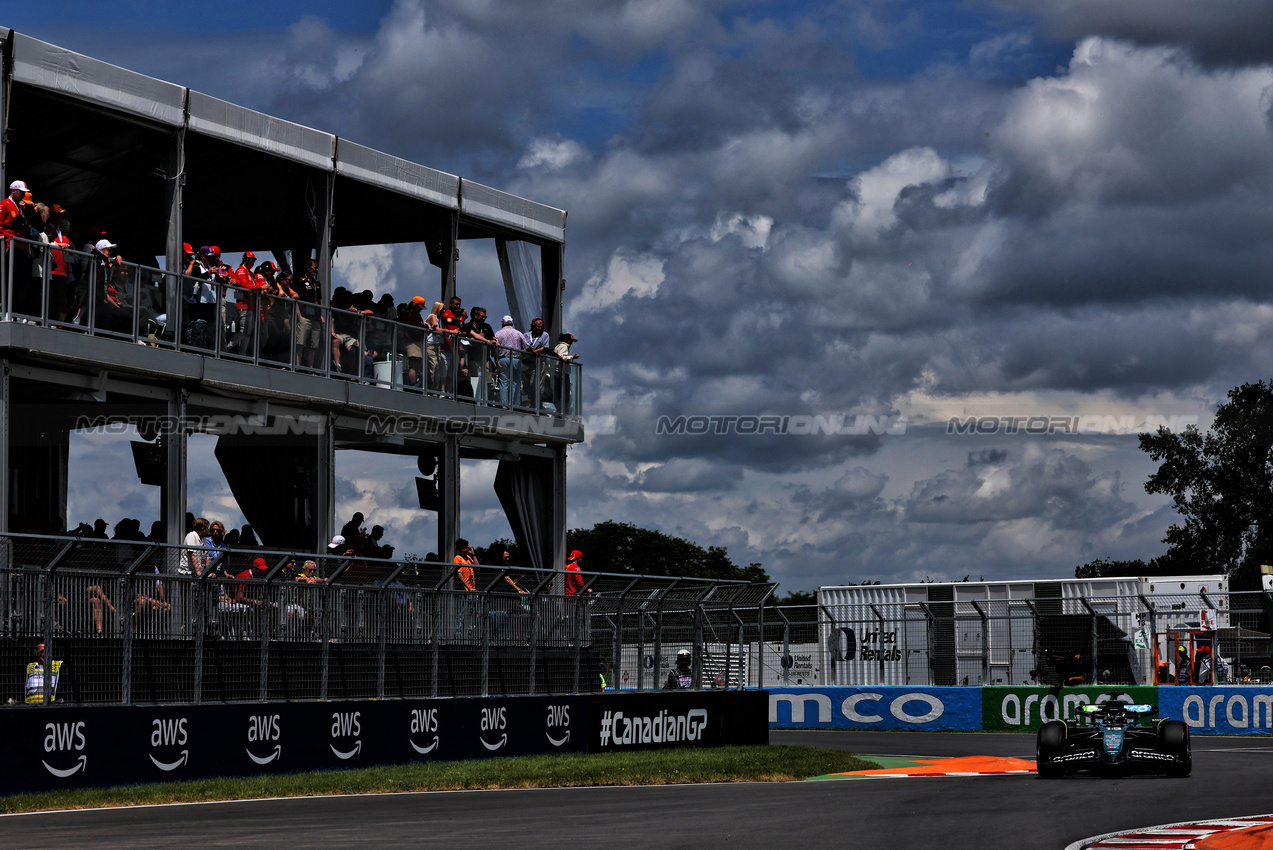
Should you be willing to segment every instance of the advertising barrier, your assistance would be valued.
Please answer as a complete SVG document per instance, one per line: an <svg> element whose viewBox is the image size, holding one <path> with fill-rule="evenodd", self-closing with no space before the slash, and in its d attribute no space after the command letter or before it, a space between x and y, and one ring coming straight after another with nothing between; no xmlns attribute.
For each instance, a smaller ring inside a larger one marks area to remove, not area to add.
<svg viewBox="0 0 1273 850"><path fill-rule="evenodd" d="M765 691L695 692L524 697L282 703L13 708L0 711L0 794L230 776L246 776L430 761L448 761L562 752L594 752L653 747L695 747L768 743Z"/></svg>
<svg viewBox="0 0 1273 850"><path fill-rule="evenodd" d="M842 688L777 688L769 690L769 726L776 728L820 728L949 731L981 730L982 726L982 700L978 689L951 687L902 687Z"/></svg>
<svg viewBox="0 0 1273 850"><path fill-rule="evenodd" d="M1055 719L1074 720L1077 706L1090 703L1104 703L1112 697L1128 703L1157 704L1159 689L1153 686L1077 686L1071 687L987 687L981 689L982 727L983 731L1001 731L1032 732L1037 730L1043 721Z"/></svg>
<svg viewBox="0 0 1273 850"><path fill-rule="evenodd" d="M1185 720L1193 734L1249 735L1258 734L1273 734L1273 687L1199 687L1175 686L1158 688L1158 704L1161 715Z"/></svg>

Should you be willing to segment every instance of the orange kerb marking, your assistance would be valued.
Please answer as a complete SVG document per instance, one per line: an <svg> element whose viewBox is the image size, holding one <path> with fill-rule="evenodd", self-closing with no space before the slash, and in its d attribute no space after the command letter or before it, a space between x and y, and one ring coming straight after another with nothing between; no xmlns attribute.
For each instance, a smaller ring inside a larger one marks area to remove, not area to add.
<svg viewBox="0 0 1273 850"><path fill-rule="evenodd" d="M839 773L830 775L857 776L879 776L892 775L935 776L960 773L975 774L995 774L1026 770L1031 772L1035 771L1035 761L1008 757L964 756L966 757L915 759L915 766L902 768L890 768Z"/></svg>

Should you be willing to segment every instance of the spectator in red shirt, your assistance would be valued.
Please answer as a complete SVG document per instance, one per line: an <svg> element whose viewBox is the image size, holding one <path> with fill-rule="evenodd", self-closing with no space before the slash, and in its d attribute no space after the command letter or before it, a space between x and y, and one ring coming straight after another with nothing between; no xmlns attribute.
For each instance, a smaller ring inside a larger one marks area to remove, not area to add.
<svg viewBox="0 0 1273 850"><path fill-rule="evenodd" d="M459 296L452 296L447 307L443 309L439 315L439 329L444 335L440 349L440 369L444 377L441 388L446 392L454 394L457 390L457 383L463 374L464 368L462 353L462 348L459 343L460 331L467 317L461 306L462 302Z"/></svg>
<svg viewBox="0 0 1273 850"><path fill-rule="evenodd" d="M50 250L51 267L50 272L49 314L52 319L61 322L66 322L71 301L71 293L69 279L69 266L65 253L60 248L70 249L72 245L62 214L66 212L58 203L50 206L50 216L46 228L46 235L50 244L54 249Z"/></svg>
<svg viewBox="0 0 1273 850"><path fill-rule="evenodd" d="M574 596L584 589L585 581L581 573L581 563L583 555L580 550L573 550L570 555L565 565L565 596Z"/></svg>

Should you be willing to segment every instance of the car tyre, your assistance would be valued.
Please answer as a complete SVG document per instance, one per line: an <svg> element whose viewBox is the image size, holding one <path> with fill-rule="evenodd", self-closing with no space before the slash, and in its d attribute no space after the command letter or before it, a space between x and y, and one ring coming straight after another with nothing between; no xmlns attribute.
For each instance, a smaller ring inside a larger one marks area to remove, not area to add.
<svg viewBox="0 0 1273 850"><path fill-rule="evenodd" d="M1050 763L1050 759L1062 752L1067 733L1066 725L1062 721L1053 720L1043 723L1037 734L1036 745L1036 769L1038 777L1042 779L1059 778L1063 772L1061 768Z"/></svg>
<svg viewBox="0 0 1273 850"><path fill-rule="evenodd" d="M1171 765L1167 771L1168 775L1178 777L1190 776L1192 765L1190 738L1187 725L1183 721L1175 720L1165 720L1160 723L1158 730L1159 739L1164 749L1183 761Z"/></svg>

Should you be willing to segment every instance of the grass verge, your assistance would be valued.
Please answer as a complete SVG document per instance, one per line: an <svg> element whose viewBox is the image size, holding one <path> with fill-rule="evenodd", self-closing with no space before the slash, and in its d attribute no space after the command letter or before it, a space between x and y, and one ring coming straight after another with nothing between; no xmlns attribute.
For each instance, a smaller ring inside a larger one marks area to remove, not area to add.
<svg viewBox="0 0 1273 850"><path fill-rule="evenodd" d="M457 762L440 762L247 778L227 778L16 795L0 798L0 813L295 796L416 791L633 785L747 781L793 781L830 773L875 768L879 766L849 753L799 746L759 746L595 754L563 754Z"/></svg>

